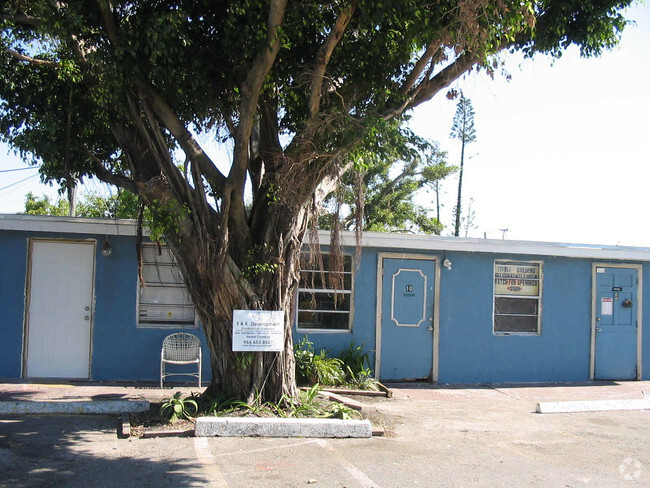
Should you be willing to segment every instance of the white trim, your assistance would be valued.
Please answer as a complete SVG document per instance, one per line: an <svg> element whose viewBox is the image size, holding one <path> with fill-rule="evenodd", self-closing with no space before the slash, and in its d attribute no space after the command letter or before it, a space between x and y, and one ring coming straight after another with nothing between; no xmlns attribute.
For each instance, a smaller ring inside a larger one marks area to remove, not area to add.
<svg viewBox="0 0 650 488"><path fill-rule="evenodd" d="M92 234L137 236L137 221L133 219L106 219L71 217L63 217L32 215L12 214L0 214L0 230L7 230L33 232L51 232L61 234ZM148 229L143 226L143 234L148 236Z"/></svg>
<svg viewBox="0 0 650 488"><path fill-rule="evenodd" d="M420 252L451 251L492 253L518 255L524 254L531 255L601 259L608 260L650 261L650 247L614 246L566 243L449 237L425 235L390 233L364 232L361 241L362 247L367 247L412 250ZM0 230L7 230L41 232L114 235L135 236L137 232L137 221L132 219L104 219L69 217L39 216L16 214L0 214ZM342 246L356 247L356 237L354 232L345 231L341 233ZM329 231L319 231L319 239L323 242L329 239ZM148 235L148 228L143 228L144 235Z"/></svg>
<svg viewBox="0 0 650 488"><path fill-rule="evenodd" d="M650 248L643 247L614 246L562 243L485 239L449 237L387 233L364 232L362 236L362 247L385 248L415 250L420 252L437 251L452 251L494 253L503 254L590 258L632 260L650 261ZM341 241L343 246L355 246L355 237L353 232L341 232ZM319 231L319 238L324 238L328 236L327 231Z"/></svg>
<svg viewBox="0 0 650 488"><path fill-rule="evenodd" d="M438 376L439 326L440 292L440 257L436 255L384 252L379 252L377 255L377 293L376 298L377 306L376 310L375 343L375 378L379 379L381 364L381 346L382 332L381 334L383 301L382 295L383 287L383 269L384 259L407 259L432 261L434 264L434 290L433 317L432 324L433 328L432 341L432 349L431 380L433 383L437 382Z"/></svg>
<svg viewBox="0 0 650 488"><path fill-rule="evenodd" d="M397 327L419 327L421 323L427 321L426 312L426 303L428 298L427 293L427 277L421 270L405 268L401 268L392 276L391 299L391 320L394 321ZM422 276L424 285L423 288L424 298L422 306L422 315L420 320L415 324L402 324L394 317L395 311L394 299L395 297L395 279L402 271L406 271L419 273Z"/></svg>
<svg viewBox="0 0 650 488"><path fill-rule="evenodd" d="M596 297L597 293L596 278L597 268L616 268L637 269L637 291L636 295L637 309L637 343L636 352L637 356L636 365L636 380L642 380L642 343L643 315L642 311L643 299L643 268L641 264L592 262L592 309L591 332L590 371L590 380L595 380L595 370L596 348L597 304Z"/></svg>

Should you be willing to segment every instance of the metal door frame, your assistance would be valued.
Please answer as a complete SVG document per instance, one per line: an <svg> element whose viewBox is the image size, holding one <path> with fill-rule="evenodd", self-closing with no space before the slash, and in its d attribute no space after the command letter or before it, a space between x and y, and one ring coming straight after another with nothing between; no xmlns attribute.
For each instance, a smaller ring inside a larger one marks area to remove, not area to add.
<svg viewBox="0 0 650 488"><path fill-rule="evenodd" d="M21 378L27 379L27 370L30 306L32 297L31 293L32 275L32 260L34 243L83 244L92 246L91 280L92 287L91 294L91 303L89 333L88 372L87 378L73 378L76 379L92 379L92 363L94 328L94 316L96 296L95 297L96 257L97 240L93 239L67 239L45 238L28 238L28 247L25 286L25 301L23 325L23 336L21 370Z"/></svg>
<svg viewBox="0 0 650 488"><path fill-rule="evenodd" d="M438 376L439 324L440 282L440 257L436 255L385 252L378 252L377 277L377 291L376 324L375 333L376 337L375 344L375 378L379 379L381 359L382 320L383 302L383 277L384 259L403 259L427 261L432 261L434 265L433 327L432 356L432 361L430 375L432 382L437 382Z"/></svg>
<svg viewBox="0 0 650 488"><path fill-rule="evenodd" d="M592 303L591 336L590 373L590 380L595 381L596 344L597 308L597 287L596 282L597 278L596 274L597 268L613 268L636 269L638 282L636 286L637 319L636 350L636 380L641 380L642 376L642 327L643 329L642 312L643 282L642 265L638 264L607 262L592 262Z"/></svg>

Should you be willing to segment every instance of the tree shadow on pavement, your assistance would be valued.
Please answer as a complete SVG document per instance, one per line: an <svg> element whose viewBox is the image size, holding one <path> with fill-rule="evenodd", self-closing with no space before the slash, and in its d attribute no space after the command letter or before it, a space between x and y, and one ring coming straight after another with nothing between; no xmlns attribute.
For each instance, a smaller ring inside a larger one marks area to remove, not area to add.
<svg viewBox="0 0 650 488"><path fill-rule="evenodd" d="M105 416L52 416L28 415L24 416L3 416L0 422L0 487L123 487L127 486L150 487L177 487L200 486L206 483L194 454L192 439L169 439L165 442L136 439L120 441L117 437L117 419Z"/></svg>

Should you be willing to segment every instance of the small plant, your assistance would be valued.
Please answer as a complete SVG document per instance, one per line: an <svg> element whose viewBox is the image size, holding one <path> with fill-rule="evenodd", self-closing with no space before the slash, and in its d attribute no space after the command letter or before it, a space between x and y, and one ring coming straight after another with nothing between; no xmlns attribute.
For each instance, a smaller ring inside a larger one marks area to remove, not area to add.
<svg viewBox="0 0 650 488"><path fill-rule="evenodd" d="M306 335L295 345L296 375L299 384L308 385L312 385L316 383L329 386L335 386L341 384L345 378L345 374L343 368L343 362L338 358L330 358L326 349L321 349L319 353L316 353L312 343Z"/></svg>
<svg viewBox="0 0 650 488"><path fill-rule="evenodd" d="M192 397L181 398L181 391L175 393L173 397L162 403L160 410L160 415L173 423L183 418L190 420L197 415L199 409L196 400Z"/></svg>
<svg viewBox="0 0 650 488"><path fill-rule="evenodd" d="M200 415L211 415L216 416L234 410L238 402L230 395L225 392L221 392L215 396L197 395L193 395L193 397L196 401L198 405Z"/></svg>
<svg viewBox="0 0 650 488"><path fill-rule="evenodd" d="M355 412L354 410L347 406L341 403L336 403L332 402L329 406L328 411L328 418L336 418L340 419L345 420L351 419Z"/></svg>
<svg viewBox="0 0 650 488"><path fill-rule="evenodd" d="M357 345L353 340L350 345L339 354L339 359L343 362L345 371L345 384L357 389L366 390L378 390L377 384L377 380L372 377L372 372L370 368L370 353L366 351L363 344Z"/></svg>

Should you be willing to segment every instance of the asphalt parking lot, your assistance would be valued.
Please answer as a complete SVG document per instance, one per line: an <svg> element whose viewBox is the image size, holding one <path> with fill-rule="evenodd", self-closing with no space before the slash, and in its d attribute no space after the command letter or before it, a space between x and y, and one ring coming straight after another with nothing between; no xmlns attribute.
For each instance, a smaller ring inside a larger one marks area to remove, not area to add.
<svg viewBox="0 0 650 488"><path fill-rule="evenodd" d="M650 393L649 381L617 384L555 387L522 387L430 388L426 385L400 385L391 399L369 400L387 422L387 436L368 439L200 438L117 439L115 418L100 416L43 416L3 417L0 422L0 487L60 486L153 486L238 488L243 487L286 488L290 487L379 488L412 487L597 487L650 486L650 411L621 411L543 415L535 413L536 401L583 399L641 398L643 389Z"/></svg>

